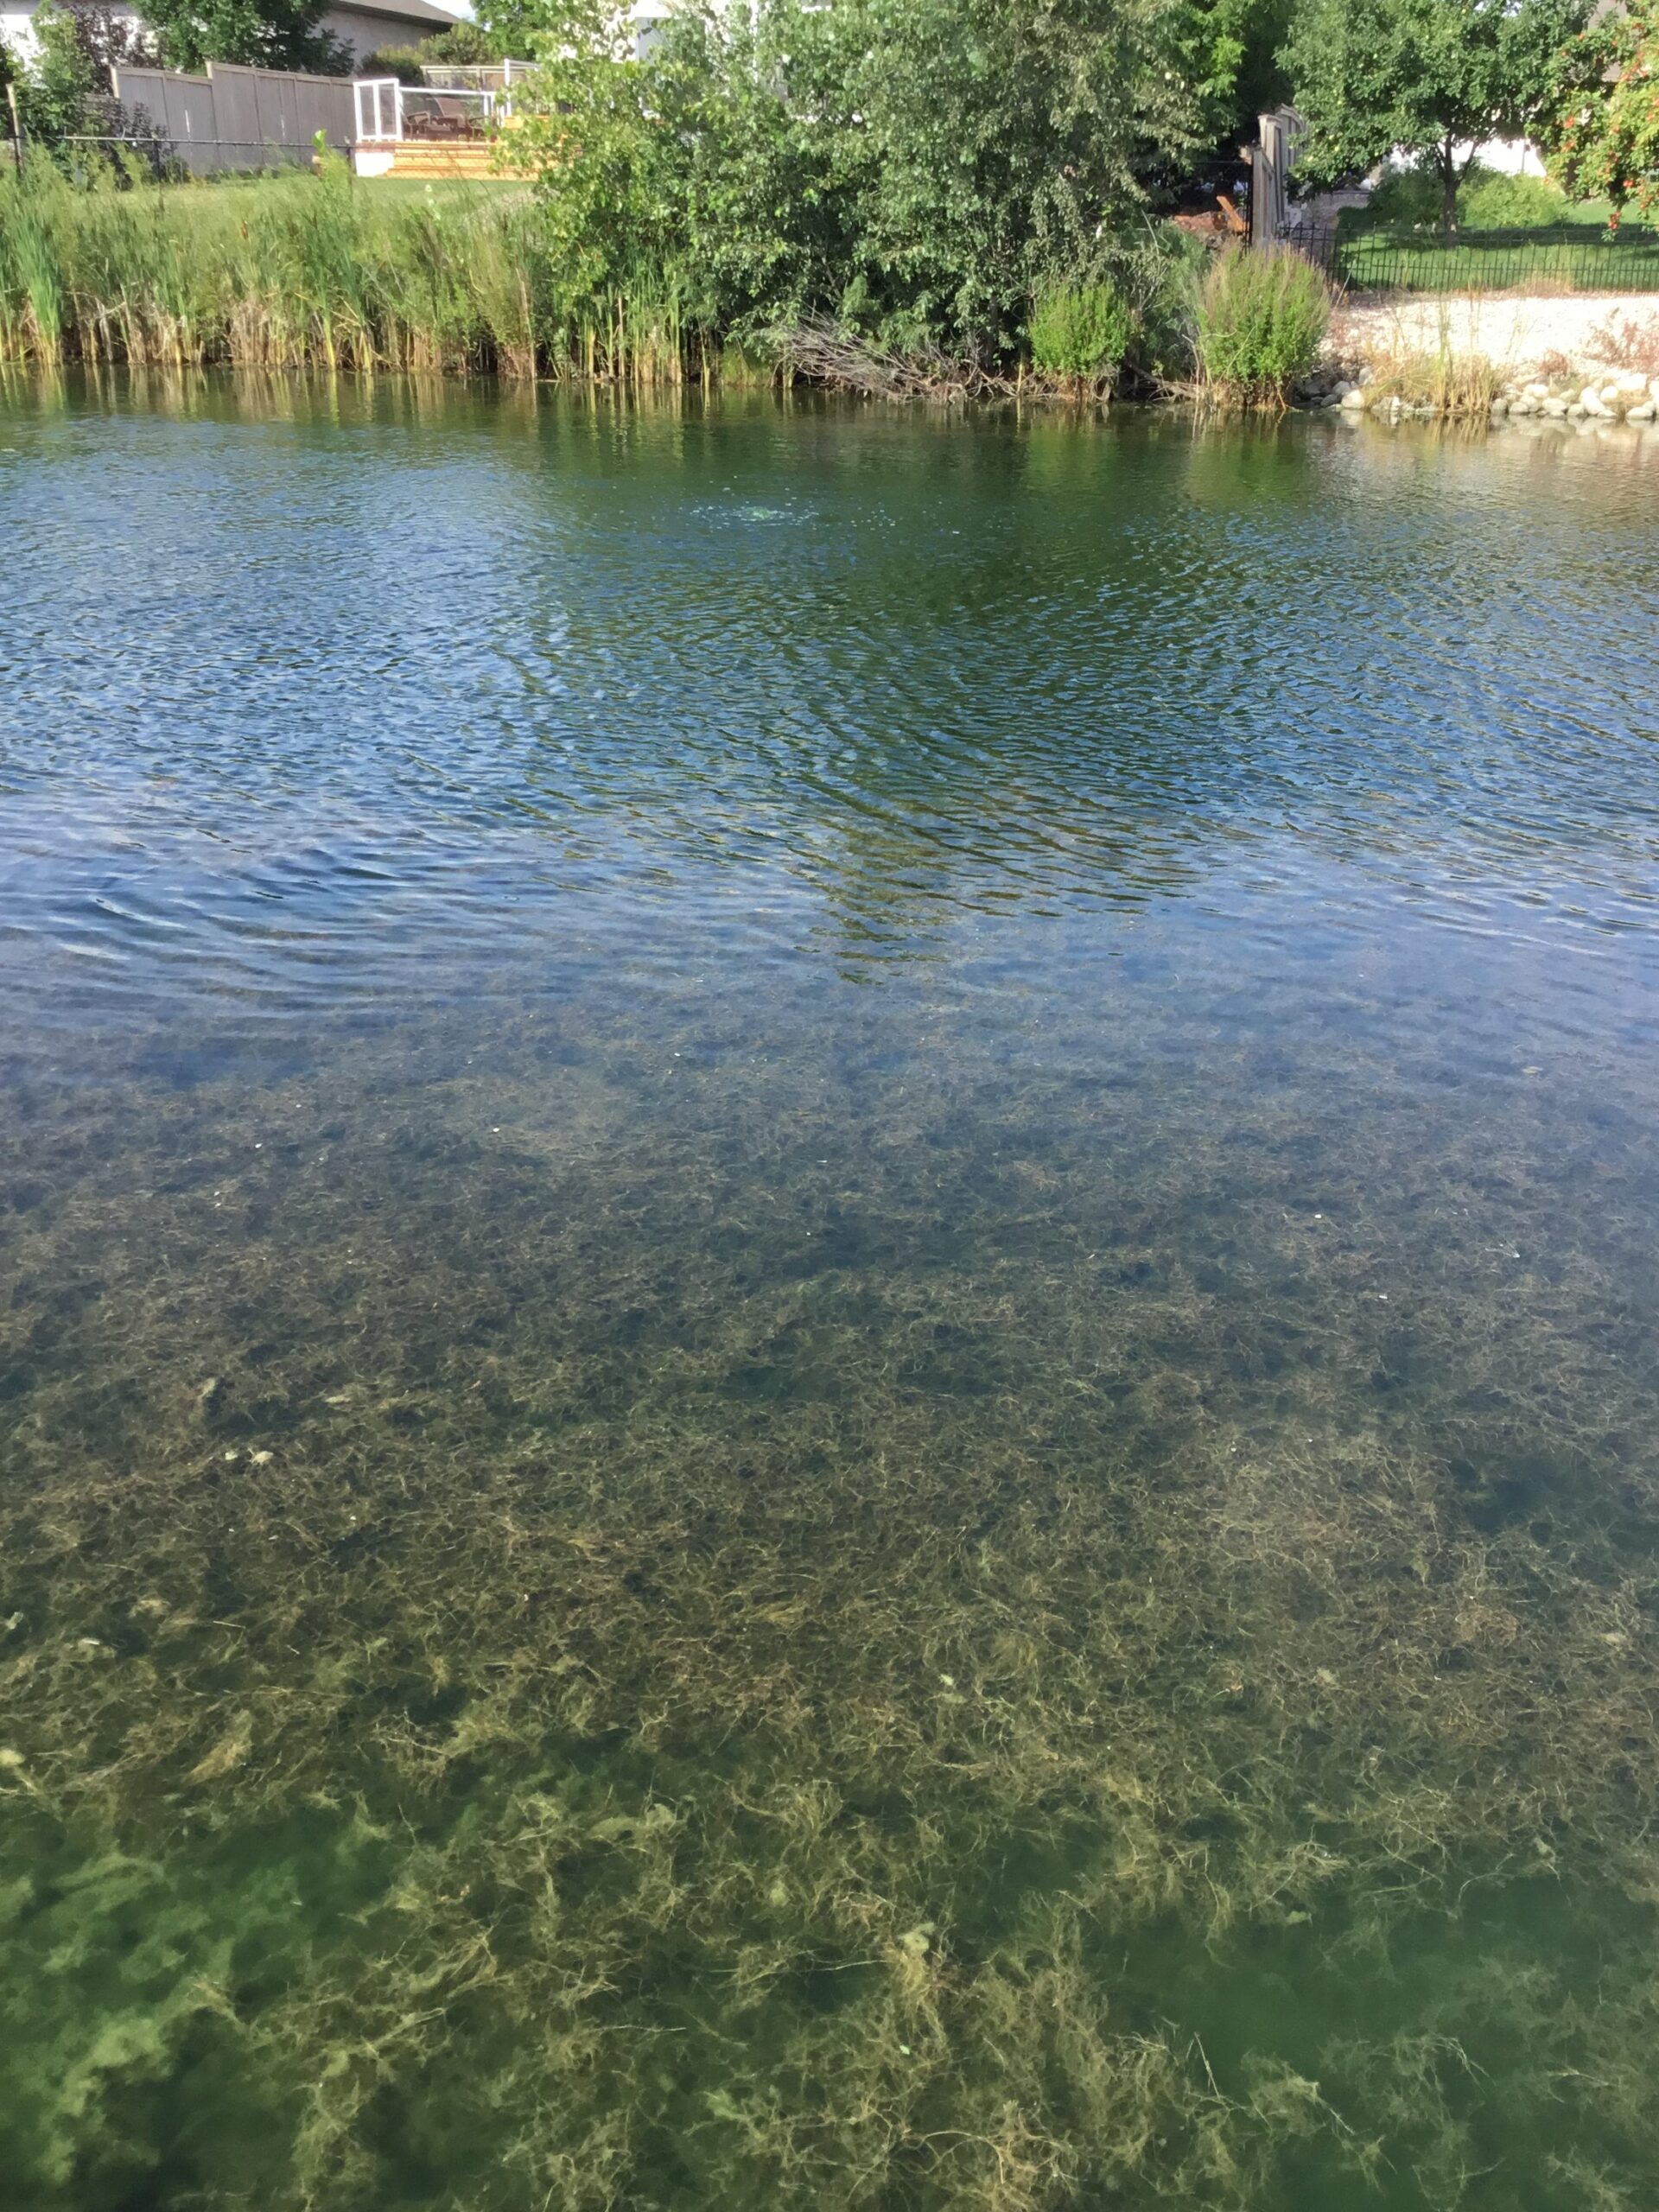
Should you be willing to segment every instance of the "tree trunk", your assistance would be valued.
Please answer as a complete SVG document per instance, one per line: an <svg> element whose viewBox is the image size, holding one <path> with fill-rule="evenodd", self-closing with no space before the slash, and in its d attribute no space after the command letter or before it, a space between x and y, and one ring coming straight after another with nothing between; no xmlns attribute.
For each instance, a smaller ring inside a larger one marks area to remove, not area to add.
<svg viewBox="0 0 1659 2212"><path fill-rule="evenodd" d="M1454 237L1457 227L1457 195L1459 179L1454 156L1454 141L1449 134L1442 142L1440 152L1443 201L1443 226L1446 241L1449 245Z"/></svg>

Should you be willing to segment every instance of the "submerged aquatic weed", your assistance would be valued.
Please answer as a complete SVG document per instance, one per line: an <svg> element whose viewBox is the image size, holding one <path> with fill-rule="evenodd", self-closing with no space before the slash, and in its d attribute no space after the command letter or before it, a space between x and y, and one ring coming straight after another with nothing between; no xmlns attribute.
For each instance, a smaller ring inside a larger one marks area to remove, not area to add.
<svg viewBox="0 0 1659 2212"><path fill-rule="evenodd" d="M1659 2175L1659 2139L1630 2056L1651 2036L1656 1611L1643 1132L1567 1160L1538 1086L1474 1119L1364 1061L1325 1060L1316 1098L1265 1044L1226 1095L1161 1063L1090 1078L1092 1042L1017 1073L925 1017L893 1066L891 1033L850 995L834 1026L769 1009L763 1059L749 1001L642 1022L618 1000L410 1042L394 1033L260 1084L143 1074L105 1089L19 1077L6 1131L3 1694L10 1723L4 2148L34 2206L118 2206L140 2185L174 2202L594 2206L1273 2206L1304 2178L1390 2206L1521 2204L1523 2166L1566 2208Z"/></svg>

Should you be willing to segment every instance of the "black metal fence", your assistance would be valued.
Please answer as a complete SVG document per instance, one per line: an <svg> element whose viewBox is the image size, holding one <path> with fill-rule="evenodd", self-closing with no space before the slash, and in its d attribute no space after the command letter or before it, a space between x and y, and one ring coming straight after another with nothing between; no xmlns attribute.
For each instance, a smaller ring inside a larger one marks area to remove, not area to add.
<svg viewBox="0 0 1659 2212"><path fill-rule="evenodd" d="M182 182L201 175L249 175L309 167L315 153L311 144L276 144L251 140L194 139L182 146L156 132L118 135L80 134L59 140L49 149L31 144L24 149L23 159L49 159L73 181L90 182L100 178L129 176L159 182ZM8 160L16 158L14 149L7 148Z"/></svg>
<svg viewBox="0 0 1659 2212"><path fill-rule="evenodd" d="M1338 282L1353 289L1449 292L1528 290L1659 292L1659 230L1630 224L1611 233L1600 227L1566 225L1525 230L1460 231L1451 241L1427 231L1304 225L1288 231L1286 240L1319 264Z"/></svg>

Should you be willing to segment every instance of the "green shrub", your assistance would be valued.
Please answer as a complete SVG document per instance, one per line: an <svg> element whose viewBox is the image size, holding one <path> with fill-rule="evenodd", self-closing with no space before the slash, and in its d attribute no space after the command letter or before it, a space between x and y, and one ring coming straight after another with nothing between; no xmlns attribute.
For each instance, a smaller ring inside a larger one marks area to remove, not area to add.
<svg viewBox="0 0 1659 2212"><path fill-rule="evenodd" d="M1438 179L1419 165L1389 173L1372 192L1364 211L1368 218L1382 226L1403 228L1440 224L1441 218L1441 188Z"/></svg>
<svg viewBox="0 0 1659 2212"><path fill-rule="evenodd" d="M391 45L378 48L363 61L359 73L369 78L394 78L404 85L417 86L423 83L423 58L420 48L413 45Z"/></svg>
<svg viewBox="0 0 1659 2212"><path fill-rule="evenodd" d="M1135 320L1129 306L1109 282L1086 286L1053 289L1037 298L1030 321L1029 334L1033 365L1044 375L1071 382L1085 380L1109 382L1116 376L1134 330Z"/></svg>
<svg viewBox="0 0 1659 2212"><path fill-rule="evenodd" d="M1135 240L1113 270L1116 280L1134 307L1134 330L1126 365L1154 384L1184 384L1191 378L1194 369L1193 340L1198 294L1210 261L1210 250L1198 238L1170 224L1161 224Z"/></svg>
<svg viewBox="0 0 1659 2212"><path fill-rule="evenodd" d="M1544 226L1565 220L1568 206L1565 194L1544 177L1497 174L1477 165L1459 191L1458 209L1459 225L1471 229Z"/></svg>
<svg viewBox="0 0 1659 2212"><path fill-rule="evenodd" d="M1331 317L1332 293L1320 270L1291 249L1257 252L1235 245L1217 254L1202 283L1198 300L1196 349L1202 378L1212 397L1225 405L1284 406L1296 381L1313 368Z"/></svg>
<svg viewBox="0 0 1659 2212"><path fill-rule="evenodd" d="M422 39L418 42L386 45L368 56L358 73L371 76L393 76L409 86L423 84L426 67L494 65L507 56L509 43L472 21L461 19L448 29ZM525 41L518 41L522 59Z"/></svg>
<svg viewBox="0 0 1659 2212"><path fill-rule="evenodd" d="M1471 228L1534 227L1565 220L1569 203L1559 188L1543 178L1506 175L1475 163L1459 188L1457 203L1459 225ZM1439 175L1419 166L1389 175L1372 194L1366 213L1372 221L1385 227L1441 227L1442 193Z"/></svg>

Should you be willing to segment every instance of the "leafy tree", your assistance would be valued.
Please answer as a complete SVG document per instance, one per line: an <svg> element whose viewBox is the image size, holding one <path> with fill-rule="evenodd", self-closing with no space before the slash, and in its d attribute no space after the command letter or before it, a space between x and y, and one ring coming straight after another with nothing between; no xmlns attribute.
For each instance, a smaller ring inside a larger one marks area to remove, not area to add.
<svg viewBox="0 0 1659 2212"><path fill-rule="evenodd" d="M1034 292L1099 277L1103 237L1146 203L1149 178L1201 143L1206 118L1192 61L1195 14L1190 0L837 0L827 9L786 0L677 17L643 63L626 59L619 23L600 0L542 0L539 90L515 144L538 158L556 257L593 296L649 282L728 327L829 313L893 344L931 343L984 361L1014 345Z"/></svg>
<svg viewBox="0 0 1659 2212"><path fill-rule="evenodd" d="M77 35L77 25L69 10L46 1L35 16L35 48L25 67L19 86L20 117L29 137L50 144L82 132L87 124L91 101L99 92L109 90L107 76L100 85L97 72Z"/></svg>
<svg viewBox="0 0 1659 2212"><path fill-rule="evenodd" d="M571 311L590 316L617 294L643 296L660 291L674 247L672 213L666 199L670 150L659 115L653 113L642 71L626 60L622 18L605 0L552 0L540 8L536 34L524 34L543 66L515 102L514 156L539 167L550 263ZM486 24L493 37L514 37L498 16Z"/></svg>
<svg viewBox="0 0 1659 2212"><path fill-rule="evenodd" d="M1544 137L1555 176L1567 191L1576 198L1606 198L1613 203L1615 225L1625 206L1632 202L1643 215L1659 207L1659 6L1655 0L1627 0L1624 8L1596 22L1578 41Z"/></svg>
<svg viewBox="0 0 1659 2212"><path fill-rule="evenodd" d="M1201 144L1205 118L1183 41L1192 28L1191 11L1167 0L867 0L849 12L862 27L854 86L872 158L861 213L866 248L885 285L925 323L971 353L1002 350L1033 290L1046 281L1089 276L1097 236L1144 204L1148 176Z"/></svg>
<svg viewBox="0 0 1659 2212"><path fill-rule="evenodd" d="M329 74L350 73L351 54L340 41L321 28L329 0L143 0L143 16L156 39L162 60L171 68L197 73L207 60Z"/></svg>
<svg viewBox="0 0 1659 2212"><path fill-rule="evenodd" d="M153 59L153 48L141 26L103 6L61 4L61 0L47 0L35 16L35 49L25 62L14 62L21 117L29 137L48 144L110 126L99 111L110 102L112 66Z"/></svg>
<svg viewBox="0 0 1659 2212"><path fill-rule="evenodd" d="M1443 223L1449 234L1456 226L1458 189L1479 144L1491 138L1530 135L1552 114L1587 21L1592 0L1304 0L1283 58L1311 135L1299 156L1299 171L1316 181L1370 165L1397 148L1418 154L1440 181Z"/></svg>
<svg viewBox="0 0 1659 2212"><path fill-rule="evenodd" d="M591 18L597 11L569 0L474 0L473 24L494 48L493 58L530 59L560 41L573 14L591 28ZM607 48L621 37L621 10L607 10L606 43Z"/></svg>
<svg viewBox="0 0 1659 2212"><path fill-rule="evenodd" d="M1209 148L1231 149L1255 134L1256 117L1287 102L1291 88L1278 53L1289 34L1295 0L1195 0L1192 29L1186 41L1187 67L1203 106L1205 141Z"/></svg>
<svg viewBox="0 0 1659 2212"><path fill-rule="evenodd" d="M1259 115L1284 105L1291 98L1291 83L1280 54L1289 35L1294 13L1294 0L1231 0L1237 7L1236 30L1239 49L1232 108L1238 124L1252 130Z"/></svg>
<svg viewBox="0 0 1659 2212"><path fill-rule="evenodd" d="M691 272L698 309L738 328L797 318L820 309L855 317L868 312L871 296L861 248L861 212L875 158L858 104L859 24L851 8L810 10L786 0L766 0L752 16L706 15L671 27L642 73L642 87L652 113L662 118L664 181L661 196L683 267Z"/></svg>

